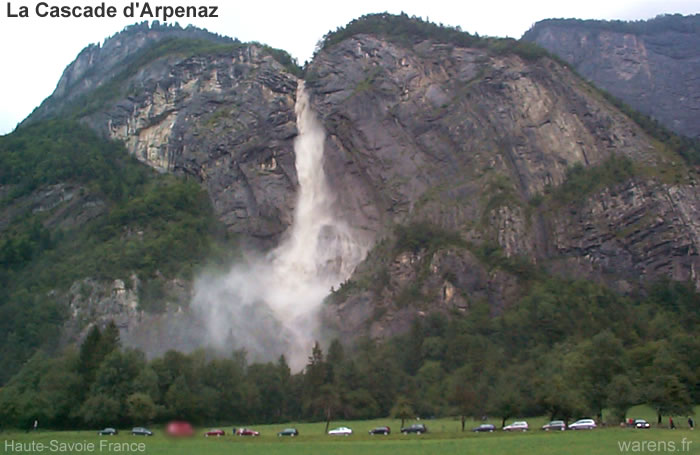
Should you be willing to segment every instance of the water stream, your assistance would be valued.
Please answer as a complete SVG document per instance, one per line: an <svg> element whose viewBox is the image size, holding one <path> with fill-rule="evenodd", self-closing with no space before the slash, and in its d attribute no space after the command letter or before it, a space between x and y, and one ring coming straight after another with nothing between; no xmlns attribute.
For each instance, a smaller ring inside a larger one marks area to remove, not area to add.
<svg viewBox="0 0 700 455"><path fill-rule="evenodd" d="M345 281L368 251L334 211L334 194L328 184L323 167L325 133L312 108L302 80L298 85L295 109L298 132L294 145L299 186L298 197L292 224L277 247L264 257L233 266L229 273L220 278L202 277L196 282L193 308L202 317L207 329L208 342L217 347L232 350L244 347L255 360L270 360L281 354L285 354L293 370L300 370L304 365L314 342L319 337L318 314L323 300L329 293L331 288Z"/></svg>

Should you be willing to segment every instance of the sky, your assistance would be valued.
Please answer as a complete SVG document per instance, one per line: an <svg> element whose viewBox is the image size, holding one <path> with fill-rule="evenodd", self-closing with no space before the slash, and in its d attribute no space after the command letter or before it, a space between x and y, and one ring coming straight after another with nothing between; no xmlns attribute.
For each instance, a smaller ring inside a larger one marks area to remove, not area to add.
<svg viewBox="0 0 700 455"><path fill-rule="evenodd" d="M164 5L215 5L219 7L219 18L179 19L183 27L190 24L245 41L257 41L286 50L302 64L310 58L319 39L326 33L364 14L380 12L405 13L447 25L460 26L465 31L482 35L518 38L538 20L550 18L609 19L634 20L651 18L659 14L672 13L691 14L700 13L700 0L588 0L579 2L556 0L481 0L477 1L409 0L296 1L258 0L149 0L151 6ZM129 0L104 0L107 5L114 5L120 12L116 18L37 18L33 13L38 1L4 0L0 2L0 116L0 134L7 134L53 91L64 69L86 45L100 43L126 26L143 20L123 18L121 11ZM101 2L90 0L43 0L55 6L97 5ZM21 5L29 6L31 18L8 17L8 3L16 14Z"/></svg>

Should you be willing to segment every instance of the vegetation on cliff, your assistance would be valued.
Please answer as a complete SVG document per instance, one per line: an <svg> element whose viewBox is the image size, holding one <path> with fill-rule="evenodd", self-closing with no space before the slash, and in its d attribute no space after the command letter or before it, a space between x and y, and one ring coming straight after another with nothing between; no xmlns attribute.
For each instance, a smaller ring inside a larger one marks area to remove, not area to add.
<svg viewBox="0 0 700 455"><path fill-rule="evenodd" d="M0 139L0 184L10 187L9 195L0 202L0 214L6 217L0 245L0 355L3 361L0 382L6 381L36 349L42 347L51 350L55 345L66 309L59 305L60 293L76 280L88 277L111 280L118 278L126 280L135 272L142 280L163 279L178 276L189 278L195 265L216 257L223 243L232 244L226 232L214 216L207 194L196 182L157 173L129 156L122 145L100 139L92 130L73 122L54 120L22 128ZM52 210L25 211L14 217L10 204L22 198L31 200L35 192L57 184L71 184L79 186L77 198L104 204L101 214L85 223L65 226L53 225L50 216Z"/></svg>
<svg viewBox="0 0 700 455"><path fill-rule="evenodd" d="M410 17L406 14L394 15L386 13L378 13L366 15L352 21L346 25L326 34L318 44L318 50L328 48L353 36L361 34L368 34L381 37L403 46L411 46L425 40L465 47L487 48L496 54L514 53L528 60L534 60L544 56L551 56L547 51L540 47L531 43L507 38L482 37L462 31L460 27L451 27L440 24L436 24L415 16Z"/></svg>
<svg viewBox="0 0 700 455"><path fill-rule="evenodd" d="M685 16L678 14L663 14L649 20L626 21L618 20L587 20L568 18L570 19L548 19L539 21L529 30L525 34L522 38L526 39L540 27L547 25L567 27L573 27L577 26L595 30L602 30L622 33L643 34L651 34L665 32L671 30L683 33L687 33L700 34L700 14Z"/></svg>
<svg viewBox="0 0 700 455"><path fill-rule="evenodd" d="M590 282L551 279L535 285L522 300L499 317L491 317L487 304L475 304L467 314L444 315L435 312L415 321L409 332L381 343L360 339L351 350L334 340L325 353L315 345L303 372L292 375L283 356L275 363L247 364L244 351L233 352L229 358L211 358L206 351L184 354L172 351L149 362L140 351L118 348L116 328L93 329L79 349L50 360L42 353L35 354L0 392L0 421L5 426L27 428L37 418L44 426L58 428L118 426L183 419L202 424L208 422L254 423L327 419L359 419L386 417L398 406L409 410L408 418L457 415L480 417L486 415L502 419L539 415L567 419L593 415L615 425L625 418L626 410L636 403L648 403L661 415L685 415L700 399L698 383L700 364L696 355L700 345L694 332L700 319L698 294L682 283L661 282L649 288L649 296L622 297Z"/></svg>

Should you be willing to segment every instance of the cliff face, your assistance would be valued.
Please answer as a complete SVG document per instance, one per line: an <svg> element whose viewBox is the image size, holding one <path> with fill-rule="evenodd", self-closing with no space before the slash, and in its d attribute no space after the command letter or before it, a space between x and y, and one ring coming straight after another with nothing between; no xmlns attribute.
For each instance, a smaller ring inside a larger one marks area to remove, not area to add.
<svg viewBox="0 0 700 455"><path fill-rule="evenodd" d="M346 287L335 293L326 309L326 319L345 335L364 333L379 337L406 329L414 316L431 310L468 311L472 304L487 300L495 313L516 301L522 289L517 264L523 263L545 268L549 274L602 281L624 292L660 277L698 281L698 196L694 173L676 156L646 135L637 125L603 100L602 96L564 67L548 59L527 60L515 55L425 41L407 45L368 35L356 35L321 51L306 72L314 103L327 128L326 169L339 195L339 209L354 224L385 239L361 266ZM393 244L395 225L410 223L425 223L458 235L460 239L411 252ZM562 203L563 194L569 191L572 166L580 166L581 174L595 181L609 167L617 169L608 184L601 181ZM501 252L509 267L491 260L483 252L490 247Z"/></svg>
<svg viewBox="0 0 700 455"><path fill-rule="evenodd" d="M680 157L650 136L579 77L555 61L473 41L473 46L428 38L394 39L380 33L358 33L322 48L304 73L313 106L327 131L324 168L336 199L337 214L376 245L351 279L329 298L323 315L329 327L350 338L364 334L381 338L405 330L414 318L432 311L465 312L484 302L494 314L518 302L534 269L549 276L591 279L628 293L659 277L692 281L699 287L700 202L695 173ZM129 30L83 52L67 70L55 93L27 121L68 113L106 137L123 141L132 155L157 170L194 177L207 189L218 218L248 246L272 247L290 224L297 185L293 145L296 132L294 109L297 76L265 46L232 42L197 32L196 39L182 40L146 28L131 36ZM130 333L126 343L178 347L189 345L172 331L188 319L180 314L190 299L191 284L170 280L165 287L166 315L148 315L139 309L139 276L126 288L122 281L76 281L65 296L72 316L66 327L73 336L91 323L117 318ZM630 85L652 73L648 47L642 52L635 37L636 59L617 64L614 74L625 76ZM3 210L51 203L54 192L70 192L70 187L56 187L15 202ZM101 213L100 203L76 198L87 218Z"/></svg>
<svg viewBox="0 0 700 455"><path fill-rule="evenodd" d="M700 137L700 82L696 76L700 71L700 15L686 17L668 16L647 21L627 24L611 22L567 20L547 20L539 22L523 36L523 40L535 42L572 64L582 75L636 109L654 118L673 131L691 137Z"/></svg>
<svg viewBox="0 0 700 455"><path fill-rule="evenodd" d="M230 231L269 246L289 226L296 184L292 141L295 134L294 101L297 79L261 45L243 44L195 29L138 27L127 30L105 41L104 45L87 47L65 71L54 93L24 123L29 123L53 115L72 115L101 133L103 137L123 141L131 154L141 161L160 171L189 175L201 181L209 193L217 214Z"/></svg>

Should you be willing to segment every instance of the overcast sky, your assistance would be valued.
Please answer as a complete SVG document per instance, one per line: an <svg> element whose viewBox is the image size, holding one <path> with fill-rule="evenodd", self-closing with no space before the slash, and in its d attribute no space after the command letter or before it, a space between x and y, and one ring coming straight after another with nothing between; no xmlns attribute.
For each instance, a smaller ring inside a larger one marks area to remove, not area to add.
<svg viewBox="0 0 700 455"><path fill-rule="evenodd" d="M664 13L700 14L700 2L696 0L596 0L577 1L547 0L514 1L508 0L448 1L436 0L418 1L372 0L308 1L244 0L150 0L151 5L219 5L219 19L179 20L181 26L192 24L225 35L238 38L243 41L259 41L288 51L302 63L310 57L317 41L328 31L364 14L387 11L393 13L404 12L453 26L459 25L466 31L482 35L519 37L536 21L547 18L618 19L646 19ZM137 20L119 17L112 19L8 18L7 1L0 1L0 52L2 59L0 74L0 135L9 132L52 92L64 69L86 45L99 42ZM51 5L98 5L95 0L44 0ZM29 6L32 16L37 1L10 0L15 11L22 5ZM106 5L114 5L121 11L127 0L106 0Z"/></svg>

